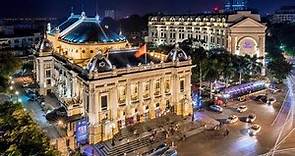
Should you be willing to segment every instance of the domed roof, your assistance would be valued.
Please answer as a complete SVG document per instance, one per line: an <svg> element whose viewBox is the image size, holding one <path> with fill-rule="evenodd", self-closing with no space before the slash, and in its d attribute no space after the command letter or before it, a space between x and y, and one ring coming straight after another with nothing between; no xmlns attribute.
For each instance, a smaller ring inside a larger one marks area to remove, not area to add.
<svg viewBox="0 0 295 156"><path fill-rule="evenodd" d="M106 27L102 27L98 22L91 21L89 20L90 21L85 21L81 23L65 35L61 37L61 39L68 42L79 43L97 43L116 42L125 41L125 37L117 34L118 33L113 32Z"/></svg>
<svg viewBox="0 0 295 156"><path fill-rule="evenodd" d="M126 41L126 40L125 36L117 34L117 33L111 30L110 30L108 26L103 26L102 27L100 18L98 15L95 17L89 18L91 17L86 17L85 12L81 12L83 13L80 15L75 15L71 14L71 16L64 22L48 33L51 35L59 35L58 38L66 42L81 44L86 43L84 44L91 43L104 43L121 42Z"/></svg>
<svg viewBox="0 0 295 156"><path fill-rule="evenodd" d="M43 37L45 38L42 38L40 42L35 46L37 47L35 47L38 52L49 52L53 51L53 46L51 42L46 38L46 36Z"/></svg>
<svg viewBox="0 0 295 156"><path fill-rule="evenodd" d="M96 71L98 72L102 72L111 71L113 67L110 61L102 54L98 54L94 56L90 61L87 66L87 70L90 72Z"/></svg>
<svg viewBox="0 0 295 156"><path fill-rule="evenodd" d="M186 53L180 48L179 47L178 43L177 45L176 43L175 48L172 49L169 53L166 60L167 62L172 61L173 61L173 62L177 60L181 61L185 61L188 60L188 57Z"/></svg>

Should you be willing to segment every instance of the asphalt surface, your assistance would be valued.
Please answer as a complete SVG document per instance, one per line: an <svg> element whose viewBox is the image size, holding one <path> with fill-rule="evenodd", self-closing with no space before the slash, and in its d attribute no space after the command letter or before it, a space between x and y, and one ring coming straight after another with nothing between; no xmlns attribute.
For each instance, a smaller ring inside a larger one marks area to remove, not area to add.
<svg viewBox="0 0 295 156"><path fill-rule="evenodd" d="M199 114L204 114L209 116L217 121L224 122L228 116L233 114L238 116L240 120L238 122L231 124L224 124L229 130L229 136L220 135L213 131L206 131L200 134L198 134L189 138L177 146L177 150L180 156L190 156L194 155L209 156L253 156L263 154L269 152L273 147L279 134L280 125L272 125L273 122L280 108L279 106L271 106L257 102L252 100L249 100L245 102L236 102L239 103L225 107L223 113L218 113L207 110L203 112L195 112L195 116L199 116ZM248 129L252 124L244 122L246 117L252 113L256 114L257 117L254 123L259 124L262 128L260 132L256 136L252 137L248 135ZM295 147L295 133L294 137L290 137L288 141L280 149L286 148ZM239 105L245 105L249 108L246 112L242 113L238 113L235 108ZM276 95L278 101L276 105L281 104L284 98L284 93L280 93ZM281 151L280 156L284 151L284 155L288 155L292 150ZM288 108L288 104L286 107Z"/></svg>

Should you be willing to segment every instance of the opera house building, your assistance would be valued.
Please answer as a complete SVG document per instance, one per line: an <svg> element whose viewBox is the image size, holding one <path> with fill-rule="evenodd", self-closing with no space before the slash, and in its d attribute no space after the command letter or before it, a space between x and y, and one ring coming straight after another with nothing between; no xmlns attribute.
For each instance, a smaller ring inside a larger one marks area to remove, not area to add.
<svg viewBox="0 0 295 156"><path fill-rule="evenodd" d="M169 52L168 56L159 57L148 52L145 46L139 47L131 47L125 37L112 31L106 26L102 25L98 16L92 18L87 17L83 11L81 15L76 15L72 14L65 22L54 28L49 27L45 36L41 43L37 46L35 54L35 74L36 80L39 86L39 91L40 95L54 94L57 98L61 106L66 109L66 134L62 139L70 148L74 148L83 141L92 144L110 139L124 127L159 117L169 111L181 116L187 116L192 114L191 85L191 73L192 63L190 57L182 50L177 46Z"/></svg>

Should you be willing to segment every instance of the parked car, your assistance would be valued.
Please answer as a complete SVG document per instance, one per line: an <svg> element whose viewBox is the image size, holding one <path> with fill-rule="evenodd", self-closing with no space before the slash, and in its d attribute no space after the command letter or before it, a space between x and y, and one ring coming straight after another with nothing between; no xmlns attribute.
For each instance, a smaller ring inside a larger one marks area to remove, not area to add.
<svg viewBox="0 0 295 156"><path fill-rule="evenodd" d="M261 126L257 124L253 124L248 130L248 132L250 136L254 136L261 131Z"/></svg>
<svg viewBox="0 0 295 156"><path fill-rule="evenodd" d="M148 156L157 156L162 155L170 148L168 146L164 146L162 147L158 147L153 151L155 152L153 152Z"/></svg>
<svg viewBox="0 0 295 156"><path fill-rule="evenodd" d="M267 96L265 95L259 95L257 96L256 96L254 100L257 101L259 101L265 103L267 102Z"/></svg>
<svg viewBox="0 0 295 156"><path fill-rule="evenodd" d="M256 119L256 115L255 114L251 114L246 118L246 122L253 123Z"/></svg>
<svg viewBox="0 0 295 156"><path fill-rule="evenodd" d="M221 113L223 112L223 108L221 106L215 105L211 105L209 106L210 110Z"/></svg>
<svg viewBox="0 0 295 156"><path fill-rule="evenodd" d="M230 116L226 119L226 123L234 123L238 121L238 117L236 115L232 115Z"/></svg>
<svg viewBox="0 0 295 156"><path fill-rule="evenodd" d="M270 90L272 93L276 93L281 92L281 89L274 88L270 88Z"/></svg>
<svg viewBox="0 0 295 156"><path fill-rule="evenodd" d="M268 99L267 104L272 105L276 102L276 98L272 97Z"/></svg>
<svg viewBox="0 0 295 156"><path fill-rule="evenodd" d="M246 96L240 96L242 97L238 97L238 101L243 102L247 101L248 100L244 97Z"/></svg>
<svg viewBox="0 0 295 156"><path fill-rule="evenodd" d="M47 113L45 116L48 121L56 121L61 118L67 117L67 113L65 108L64 107L60 107L60 108L55 109Z"/></svg>
<svg viewBox="0 0 295 156"><path fill-rule="evenodd" d="M177 151L175 149L171 149L171 148L165 152L162 156L177 156Z"/></svg>
<svg viewBox="0 0 295 156"><path fill-rule="evenodd" d="M239 113L246 112L248 108L246 107L248 106L243 105L238 107L237 106L237 110Z"/></svg>
<svg viewBox="0 0 295 156"><path fill-rule="evenodd" d="M24 88L30 87L29 86L30 84L29 83L25 83L21 86Z"/></svg>

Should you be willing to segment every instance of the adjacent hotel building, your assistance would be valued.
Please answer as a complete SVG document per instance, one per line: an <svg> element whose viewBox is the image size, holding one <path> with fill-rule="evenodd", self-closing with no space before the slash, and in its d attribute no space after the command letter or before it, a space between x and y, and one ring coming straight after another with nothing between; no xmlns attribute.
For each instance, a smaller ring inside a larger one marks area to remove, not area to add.
<svg viewBox="0 0 295 156"><path fill-rule="evenodd" d="M242 55L248 54L249 55L265 56L265 34L266 28L265 24L261 23L260 15L256 14L253 14L249 11L239 11L235 14L203 14L193 15L175 16L171 15L165 16L154 16L149 18L148 27L149 34L148 35L149 41L157 45L172 45L176 43L181 42L187 39L196 39L200 46L204 47L206 50L217 48L224 48L233 54Z"/></svg>
<svg viewBox="0 0 295 156"><path fill-rule="evenodd" d="M76 15L72 14L65 22L53 29L48 28L47 36L43 40L37 47L35 56L35 72L40 94L45 95L51 93L55 94L60 102L61 106L65 108L67 112L66 134L64 135L62 143L74 149L81 140L86 141L92 144L112 138L121 128L151 119L159 117L169 111L182 116L186 116L192 114L191 86L191 71L192 65L190 57L182 50L177 46L166 56L162 56L150 53L146 53L145 46L138 48L132 48L124 37L113 32L101 24L98 16L91 18L87 17L84 12L80 15ZM86 125L82 123L86 121Z"/></svg>

